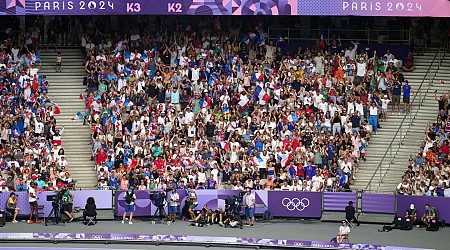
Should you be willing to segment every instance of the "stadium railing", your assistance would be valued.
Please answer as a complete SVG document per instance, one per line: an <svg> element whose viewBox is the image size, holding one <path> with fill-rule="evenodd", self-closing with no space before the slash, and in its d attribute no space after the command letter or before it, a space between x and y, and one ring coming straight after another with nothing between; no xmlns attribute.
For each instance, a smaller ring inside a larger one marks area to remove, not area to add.
<svg viewBox="0 0 450 250"><path fill-rule="evenodd" d="M407 133L414 124L414 120L418 114L419 111L424 102L425 96L430 90L433 81L441 65L441 63L445 53L443 50L439 49L436 53L423 79L411 101L411 107L415 107L415 109L405 115L401 122L397 131L391 140L376 169L365 188L366 193L375 191L378 186L382 184L384 176L385 176L388 170L394 163L395 157L399 150ZM387 166L383 167L385 165L385 160L389 160Z"/></svg>

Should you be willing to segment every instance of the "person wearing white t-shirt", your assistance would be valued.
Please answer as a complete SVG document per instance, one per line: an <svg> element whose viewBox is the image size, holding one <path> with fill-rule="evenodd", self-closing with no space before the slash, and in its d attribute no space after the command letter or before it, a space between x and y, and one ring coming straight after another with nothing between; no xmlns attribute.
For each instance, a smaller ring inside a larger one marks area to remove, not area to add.
<svg viewBox="0 0 450 250"><path fill-rule="evenodd" d="M378 106L376 102L372 102L372 104L369 109L369 124L372 125L373 130L375 133L376 135L377 131L378 115Z"/></svg>
<svg viewBox="0 0 450 250"><path fill-rule="evenodd" d="M382 100L381 98L381 108L382 112L381 119L384 119L385 122L387 119L387 114L388 104L392 101L386 97L388 96L386 95L385 94Z"/></svg>
<svg viewBox="0 0 450 250"><path fill-rule="evenodd" d="M174 222L175 222L176 218L176 215L178 211L178 208L180 204L179 202L180 200L178 193L177 194L176 189L172 189L172 192L171 192L169 197L170 199L168 212L169 212L168 220Z"/></svg>
<svg viewBox="0 0 450 250"><path fill-rule="evenodd" d="M28 224L32 224L34 223L32 219L33 213L35 214L35 221L36 223L40 223L41 222L38 217L38 206L35 188L35 183L33 182L31 182L29 187L28 188L28 198L30 206L30 218L27 222Z"/></svg>
<svg viewBox="0 0 450 250"><path fill-rule="evenodd" d="M312 177L312 187L311 191L315 192L316 191L321 191L323 187L323 178L320 174L320 171L317 170L315 176Z"/></svg>
<svg viewBox="0 0 450 250"><path fill-rule="evenodd" d="M339 233L336 238L336 239L338 243L342 243L348 237L350 233L350 227L348 226L346 220L342 221L342 224L339 229Z"/></svg>

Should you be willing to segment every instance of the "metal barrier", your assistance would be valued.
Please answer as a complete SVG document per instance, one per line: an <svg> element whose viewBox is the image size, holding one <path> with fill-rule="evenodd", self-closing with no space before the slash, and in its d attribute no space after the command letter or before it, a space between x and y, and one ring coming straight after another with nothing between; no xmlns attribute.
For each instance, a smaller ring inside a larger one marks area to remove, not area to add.
<svg viewBox="0 0 450 250"><path fill-rule="evenodd" d="M340 37L341 41L356 41L367 42L367 44L371 44L375 43L379 44L383 43L388 44L394 44L392 43L407 45L411 45L412 37L411 29L392 30L374 29L362 29L358 30L352 29L309 29L274 27L269 27L268 32L269 40L273 40L276 41L278 36L286 38L287 42L296 41L316 41L321 37L328 41L336 36Z"/></svg>
<svg viewBox="0 0 450 250"><path fill-rule="evenodd" d="M444 53L440 48L436 53L423 79L411 101L411 107L416 106L415 112L412 111L406 114L402 120L397 131L390 142L377 167L374 173L366 186L365 191L372 192L376 190L379 185L383 182L383 179L392 164L394 164L396 154L397 154L401 146L406 135L414 124L413 120L417 117L418 113L422 106L427 93L429 92L432 83L439 69L442 60L444 56ZM386 158L389 157L389 162L387 167L383 168ZM432 68L434 70L435 63L437 63L435 73L431 73ZM424 84L427 80L428 79L428 86L425 90ZM379 181L377 181L375 186L373 183L377 178L375 177L379 177ZM407 124L404 122L407 121Z"/></svg>

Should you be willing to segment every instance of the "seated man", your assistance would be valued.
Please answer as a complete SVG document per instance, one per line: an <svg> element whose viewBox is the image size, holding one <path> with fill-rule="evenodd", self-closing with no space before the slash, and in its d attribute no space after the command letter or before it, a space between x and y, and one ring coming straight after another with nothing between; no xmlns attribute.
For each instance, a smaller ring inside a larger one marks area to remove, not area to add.
<svg viewBox="0 0 450 250"><path fill-rule="evenodd" d="M437 217L436 208L432 207L431 208L429 204L426 204L425 206L426 212L425 210L424 214L421 219L424 224L428 227L430 226L431 220L436 219L437 219Z"/></svg>
<svg viewBox="0 0 450 250"><path fill-rule="evenodd" d="M346 220L342 221L342 224L339 229L339 233L336 238L336 239L338 243L342 243L348 237L350 233L350 227L348 226Z"/></svg>
<svg viewBox="0 0 450 250"><path fill-rule="evenodd" d="M411 204L409 208L408 208L406 212L405 219L411 219L414 224L417 219L417 210L415 208L414 204Z"/></svg>

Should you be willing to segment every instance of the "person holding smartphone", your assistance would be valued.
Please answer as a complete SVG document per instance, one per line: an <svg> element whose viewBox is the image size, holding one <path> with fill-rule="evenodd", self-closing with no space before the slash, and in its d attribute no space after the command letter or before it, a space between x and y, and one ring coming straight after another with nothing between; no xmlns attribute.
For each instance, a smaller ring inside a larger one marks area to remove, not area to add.
<svg viewBox="0 0 450 250"><path fill-rule="evenodd" d="M12 223L16 223L18 222L16 219L18 213L20 209L21 208L17 208L16 206L18 199L18 194L17 196L14 192L12 193L11 193L9 198L7 202L7 208L6 208L9 213L13 214L13 218Z"/></svg>

